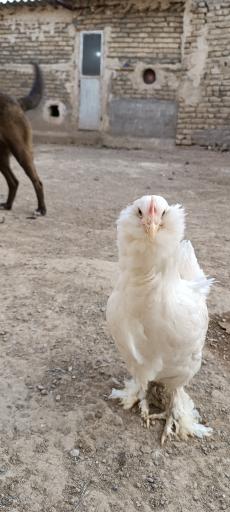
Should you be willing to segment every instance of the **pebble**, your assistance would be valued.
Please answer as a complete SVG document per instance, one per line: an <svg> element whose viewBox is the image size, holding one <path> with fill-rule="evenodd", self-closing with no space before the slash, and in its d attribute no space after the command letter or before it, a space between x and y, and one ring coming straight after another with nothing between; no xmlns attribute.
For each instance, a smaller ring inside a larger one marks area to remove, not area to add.
<svg viewBox="0 0 230 512"><path fill-rule="evenodd" d="M86 421L90 421L94 420L95 416L93 412L90 411L85 414L85 419Z"/></svg>
<svg viewBox="0 0 230 512"><path fill-rule="evenodd" d="M77 499L76 497L72 497L69 501L70 504L75 504L75 503Z"/></svg>
<svg viewBox="0 0 230 512"><path fill-rule="evenodd" d="M69 366L68 369L69 372L72 372L73 367L71 366Z"/></svg>
<svg viewBox="0 0 230 512"><path fill-rule="evenodd" d="M118 491L118 486L116 485L112 485L112 490L116 492Z"/></svg>
<svg viewBox="0 0 230 512"><path fill-rule="evenodd" d="M141 452L144 454L150 454L152 450L152 447L150 446L146 446L148 445L141 447Z"/></svg>
<svg viewBox="0 0 230 512"><path fill-rule="evenodd" d="M95 412L95 417L98 419L102 418L102 412L99 410Z"/></svg>
<svg viewBox="0 0 230 512"><path fill-rule="evenodd" d="M227 143L223 143L225 144L222 144L221 149L220 147L221 152L224 152L229 150L229 145Z"/></svg>
<svg viewBox="0 0 230 512"><path fill-rule="evenodd" d="M41 391L41 395L48 395L48 391L46 389L42 389Z"/></svg>
<svg viewBox="0 0 230 512"><path fill-rule="evenodd" d="M80 453L80 450L76 448L74 448L70 451L70 455L75 458L75 457L79 457Z"/></svg>
<svg viewBox="0 0 230 512"><path fill-rule="evenodd" d="M214 510L215 512L216 508L215 504L211 503L209 505L209 509L212 510Z"/></svg>
<svg viewBox="0 0 230 512"><path fill-rule="evenodd" d="M61 396L60 395L56 395L56 396L55 400L58 401L62 400L61 399Z"/></svg>
<svg viewBox="0 0 230 512"><path fill-rule="evenodd" d="M151 477L147 477L146 480L150 483L154 483L154 479Z"/></svg>
<svg viewBox="0 0 230 512"><path fill-rule="evenodd" d="M113 415L113 416L112 420L114 425L118 426L122 426L123 425L123 421L121 417L117 415Z"/></svg>
<svg viewBox="0 0 230 512"><path fill-rule="evenodd" d="M111 378L111 383L117 385L115 386L120 386L120 382L114 377Z"/></svg>

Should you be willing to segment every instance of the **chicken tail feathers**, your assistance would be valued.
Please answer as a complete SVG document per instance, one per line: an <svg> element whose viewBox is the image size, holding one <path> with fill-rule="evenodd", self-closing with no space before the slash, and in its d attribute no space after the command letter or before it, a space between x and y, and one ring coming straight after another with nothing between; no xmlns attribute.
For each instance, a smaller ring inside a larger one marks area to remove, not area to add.
<svg viewBox="0 0 230 512"><path fill-rule="evenodd" d="M189 240L183 240L180 244L179 252L178 256L179 266L179 270L181 278L189 281L198 278L204 277L204 273L199 264L197 260L193 246Z"/></svg>
<svg viewBox="0 0 230 512"><path fill-rule="evenodd" d="M179 256L179 270L181 278L189 281L192 288L202 295L207 296L209 292L211 285L216 281L212 278L208 278L206 277L197 260L194 249L190 241L184 240L180 243Z"/></svg>
<svg viewBox="0 0 230 512"><path fill-rule="evenodd" d="M192 281L191 284L192 288L199 293L204 296L207 297L211 287L214 284L215 280L216 279L212 278L206 277L205 275Z"/></svg>

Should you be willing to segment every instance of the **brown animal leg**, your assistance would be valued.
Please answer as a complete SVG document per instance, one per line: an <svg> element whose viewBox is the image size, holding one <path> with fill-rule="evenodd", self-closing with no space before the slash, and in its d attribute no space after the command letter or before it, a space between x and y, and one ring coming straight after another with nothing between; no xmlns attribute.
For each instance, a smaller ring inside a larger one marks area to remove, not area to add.
<svg viewBox="0 0 230 512"><path fill-rule="evenodd" d="M43 185L38 176L33 160L32 152L29 150L22 147L16 147L11 145L11 150L18 162L24 170L26 174L30 179L34 187L36 194L38 202L38 207L36 211L42 215L46 215L46 208L44 196Z"/></svg>
<svg viewBox="0 0 230 512"><path fill-rule="evenodd" d="M0 148L1 152L0 157L0 172L2 173L6 180L9 189L7 201L4 203L0 203L0 209L5 209L10 210L12 207L13 202L15 197L19 182L18 181L10 168L9 163L9 154L7 151L7 149L1 146Z"/></svg>

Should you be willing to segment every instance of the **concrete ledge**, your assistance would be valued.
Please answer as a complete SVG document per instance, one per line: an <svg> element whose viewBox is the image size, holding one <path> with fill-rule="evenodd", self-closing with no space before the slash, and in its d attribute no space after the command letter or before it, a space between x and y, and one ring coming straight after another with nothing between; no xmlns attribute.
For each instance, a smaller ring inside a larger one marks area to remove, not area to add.
<svg viewBox="0 0 230 512"><path fill-rule="evenodd" d="M102 139L100 132L95 132L87 131L71 133L69 132L63 132L47 131L43 132L38 130L33 130L33 138L36 143L40 143L42 144L46 143L57 144L75 144L90 145L94 145L103 144Z"/></svg>
<svg viewBox="0 0 230 512"><path fill-rule="evenodd" d="M103 145L113 148L141 149L145 149L150 150L155 148L166 149L172 149L175 145L175 140L170 138L164 139L155 138L121 137L117 137L107 134L103 134Z"/></svg>
<svg viewBox="0 0 230 512"><path fill-rule="evenodd" d="M100 132L86 131L80 131L75 133L61 132L52 132L54 131L45 132L34 130L33 135L34 142L43 144L47 143L64 145L65 144L81 145L104 146L113 148L136 149L145 149L150 150L156 148L171 149L176 146L174 139L165 139L149 138L123 137L113 136L109 134L105 134Z"/></svg>
<svg viewBox="0 0 230 512"><path fill-rule="evenodd" d="M226 127L213 129L208 129L200 130L192 134L192 143L200 146L220 149L220 150L225 151L230 151L230 126Z"/></svg>

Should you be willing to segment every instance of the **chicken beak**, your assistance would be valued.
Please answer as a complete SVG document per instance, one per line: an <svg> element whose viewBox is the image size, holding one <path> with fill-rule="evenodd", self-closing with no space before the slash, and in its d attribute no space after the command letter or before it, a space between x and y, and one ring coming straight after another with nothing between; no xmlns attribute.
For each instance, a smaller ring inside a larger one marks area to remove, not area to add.
<svg viewBox="0 0 230 512"><path fill-rule="evenodd" d="M151 240L153 240L155 236L157 229L157 227L154 221L153 216L149 216L145 218L143 222L144 229L146 233L150 239Z"/></svg>
<svg viewBox="0 0 230 512"><path fill-rule="evenodd" d="M153 202L153 198L151 198L151 200L150 205L148 210L148 214L143 221L144 228L146 233L150 239L151 240L153 240L155 236L157 229L157 227L154 221L155 219L156 209Z"/></svg>

